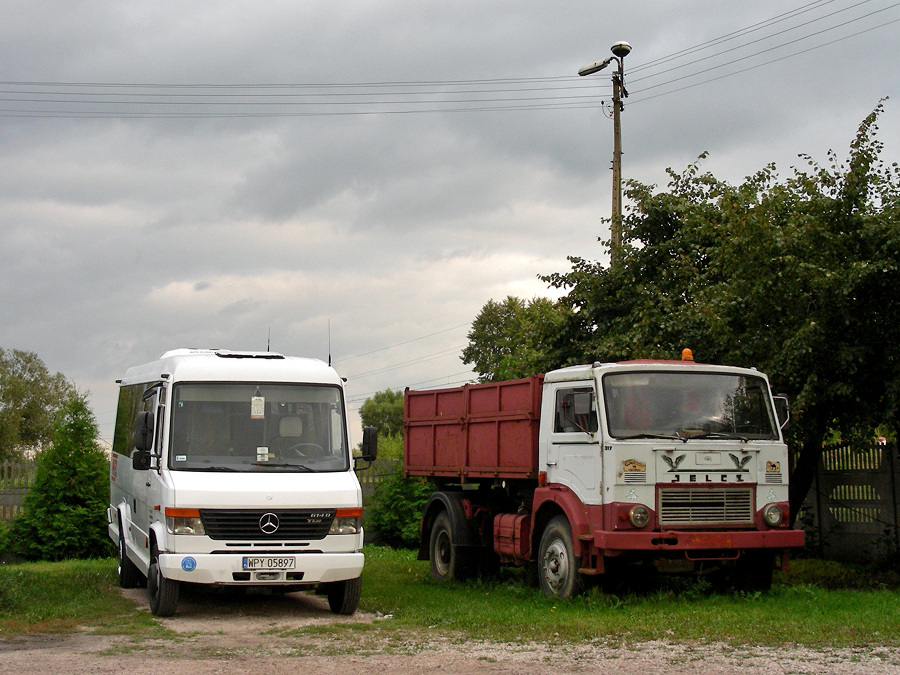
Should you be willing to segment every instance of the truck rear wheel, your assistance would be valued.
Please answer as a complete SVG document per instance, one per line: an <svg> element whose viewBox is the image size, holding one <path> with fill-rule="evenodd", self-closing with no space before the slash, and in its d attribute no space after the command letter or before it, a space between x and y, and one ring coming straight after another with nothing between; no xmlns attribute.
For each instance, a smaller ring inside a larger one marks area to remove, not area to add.
<svg viewBox="0 0 900 675"><path fill-rule="evenodd" d="M178 603L180 586L178 581L165 578L159 569L158 552L154 544L151 554L151 560L148 573L148 593L151 612L154 616L168 617L174 614Z"/></svg>
<svg viewBox="0 0 900 675"><path fill-rule="evenodd" d="M472 560L452 544L453 536L451 521L448 513L444 511L437 516L432 527L429 544L429 556L432 575L437 581L463 581L472 575Z"/></svg>
<svg viewBox="0 0 900 675"><path fill-rule="evenodd" d="M580 594L583 589L583 580L578 572L579 562L575 556L571 528L565 516L556 516L550 520L542 535L539 548L538 571L540 587L545 595L552 598L567 598Z"/></svg>
<svg viewBox="0 0 900 675"><path fill-rule="evenodd" d="M324 590L328 600L330 609L332 613L344 615L352 615L357 611L361 595L361 578L357 578L344 581L328 583Z"/></svg>

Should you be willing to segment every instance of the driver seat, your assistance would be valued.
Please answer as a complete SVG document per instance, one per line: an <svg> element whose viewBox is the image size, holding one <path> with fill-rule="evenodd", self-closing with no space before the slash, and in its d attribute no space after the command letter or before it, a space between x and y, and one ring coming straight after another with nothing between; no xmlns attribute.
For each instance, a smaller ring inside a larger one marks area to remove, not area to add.
<svg viewBox="0 0 900 675"><path fill-rule="evenodd" d="M278 436L275 440L276 450L283 450L301 442L301 438L303 434L303 420L298 416L284 416L279 419L278 432Z"/></svg>

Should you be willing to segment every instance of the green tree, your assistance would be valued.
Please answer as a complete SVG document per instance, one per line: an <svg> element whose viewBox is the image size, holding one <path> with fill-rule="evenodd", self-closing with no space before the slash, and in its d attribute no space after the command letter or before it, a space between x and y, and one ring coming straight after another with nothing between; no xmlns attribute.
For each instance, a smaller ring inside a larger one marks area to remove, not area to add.
<svg viewBox="0 0 900 675"><path fill-rule="evenodd" d="M53 561L72 558L108 557L112 551L106 528L105 510L109 496L108 459L97 443L98 430L94 418L87 405L85 396L78 394L70 399L58 416L51 445L38 456L34 483L23 503L23 513L11 522L8 539L12 552L29 559Z"/></svg>
<svg viewBox="0 0 900 675"><path fill-rule="evenodd" d="M376 428L380 437L386 437L402 433L403 429L403 406L404 396L402 391L395 391L388 389L376 393L362 404L359 412L361 420L363 426L372 426Z"/></svg>
<svg viewBox="0 0 900 675"><path fill-rule="evenodd" d="M397 471L376 485L371 504L367 510L366 525L378 533L378 538L388 545L406 548L415 548L419 540L419 525L425 505L434 492L434 486L418 478L404 478L402 470Z"/></svg>
<svg viewBox="0 0 900 675"><path fill-rule="evenodd" d="M27 451L35 452L46 446L52 439L54 420L57 414L75 395L75 386L59 373L51 374L43 362L35 353L18 350L4 350L0 347L0 460L20 457Z"/></svg>
<svg viewBox="0 0 900 675"><path fill-rule="evenodd" d="M676 358L683 347L691 347L699 361L758 367L769 374L775 388L791 396L793 417L791 446L798 454L798 466L791 479L791 508L796 513L810 486L824 438L835 430L844 436L870 432L879 422L896 431L900 388L900 333L896 319L900 302L900 169L881 160L882 145L876 140L877 120L884 107L880 104L860 126L845 163L830 151L825 168L806 157L807 169L795 168L789 179L781 181L771 164L735 187L701 171L696 163L680 175L670 171L669 190L656 193L654 187L630 181L626 195L634 205L625 219L621 264L614 268L572 257L572 271L548 276L544 280L569 292L561 301L571 310L556 345L559 364L634 358Z"/></svg>
<svg viewBox="0 0 900 675"><path fill-rule="evenodd" d="M557 335L563 325L567 313L565 307L546 298L535 298L527 302L519 298L509 296L500 303L490 299L482 308L467 336L469 341L461 356L464 363L471 364L482 382L516 379L544 372L553 366L557 358L552 346L558 342Z"/></svg>

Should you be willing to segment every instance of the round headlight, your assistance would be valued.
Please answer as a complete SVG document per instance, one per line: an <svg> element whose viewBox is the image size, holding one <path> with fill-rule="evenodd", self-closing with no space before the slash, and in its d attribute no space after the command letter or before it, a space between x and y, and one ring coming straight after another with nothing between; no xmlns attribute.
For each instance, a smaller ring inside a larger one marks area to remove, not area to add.
<svg viewBox="0 0 900 675"><path fill-rule="evenodd" d="M774 527L780 525L784 519L784 515L779 505L775 504L769 504L764 508L763 515L764 519L768 525Z"/></svg>
<svg viewBox="0 0 900 675"><path fill-rule="evenodd" d="M628 517L631 524L636 528L643 528L650 522L650 515L649 511L645 506L637 505L630 509Z"/></svg>

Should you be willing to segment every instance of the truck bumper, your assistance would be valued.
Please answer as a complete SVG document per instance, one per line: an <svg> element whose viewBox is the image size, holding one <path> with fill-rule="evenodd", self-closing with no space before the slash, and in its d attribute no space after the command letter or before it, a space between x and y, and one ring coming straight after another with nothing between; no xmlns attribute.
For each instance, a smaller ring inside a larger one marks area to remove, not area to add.
<svg viewBox="0 0 900 675"><path fill-rule="evenodd" d="M759 549L779 550L802 547L805 541L805 533L800 530L770 530L766 531L736 531L722 532L692 531L638 532L620 532L594 531L592 539L593 548L605 552L644 551L686 551L717 550L721 551Z"/></svg>
<svg viewBox="0 0 900 675"><path fill-rule="evenodd" d="M355 579L361 575L364 563L364 553L333 553L290 555L282 556L295 559L294 568L279 570L244 570L244 554L183 554L161 553L159 557L160 570L165 578L194 583L221 585L303 585Z"/></svg>

